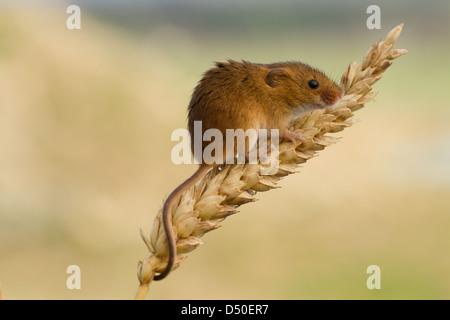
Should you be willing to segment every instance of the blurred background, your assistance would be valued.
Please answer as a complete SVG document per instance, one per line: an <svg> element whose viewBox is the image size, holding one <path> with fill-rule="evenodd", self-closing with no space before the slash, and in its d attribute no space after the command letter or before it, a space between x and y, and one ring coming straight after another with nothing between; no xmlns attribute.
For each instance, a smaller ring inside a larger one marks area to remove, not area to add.
<svg viewBox="0 0 450 320"><path fill-rule="evenodd" d="M373 42L384 37L388 31L403 21L406 26L395 47L409 49L409 54L397 60L376 85L377 98L356 113L357 124L336 135L343 138L303 166L300 172L281 181L279 189L259 194L258 202L241 207L240 213L225 220L221 228L202 237L206 244L189 254L187 259L169 278L151 285L150 299L450 299L450 111L449 104L450 44L450 3L446 1L205 1L108 1L0 1L0 281L5 299L133 299L137 288L136 265L148 252L138 233L141 227L148 234L164 197L195 170L193 165L174 165L170 159L172 130L186 127L186 110L192 91L204 71L213 66L213 62L232 59L266 63L284 60L301 60L319 68L337 81L351 61L360 61ZM75 264L81 267L81 290L66 289L66 267ZM81 7L81 30L66 29L67 7L72 3ZM374 3L381 7L381 30L368 30L366 8ZM381 270L381 290L366 289L366 268L377 264Z"/></svg>

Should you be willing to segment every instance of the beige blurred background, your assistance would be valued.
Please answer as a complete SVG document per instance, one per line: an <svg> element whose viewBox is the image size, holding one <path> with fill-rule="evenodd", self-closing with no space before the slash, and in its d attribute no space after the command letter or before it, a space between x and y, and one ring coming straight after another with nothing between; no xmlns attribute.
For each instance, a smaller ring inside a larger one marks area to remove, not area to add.
<svg viewBox="0 0 450 320"><path fill-rule="evenodd" d="M186 109L191 93L202 74L216 62L234 58L266 63L284 60L302 60L320 68L337 81L350 61L360 61L370 45L399 23L406 23L396 47L409 49L409 53L395 62L376 86L377 98L355 114L359 122L338 135L341 142L328 148L303 166L300 173L283 179L279 189L259 194L259 201L241 207L240 213L225 220L220 229L204 236L205 244L190 254L180 268L163 281L151 284L150 299L450 299L450 106L449 102L450 8L448 1L405 1L297 1L226 1L210 2L208 1L72 1L81 7L81 30L66 29L68 2L0 2L0 281L5 299L132 299L137 289L136 264L148 254L139 234L140 227L148 233L164 197L196 169L191 165L175 166L170 159L172 130L186 127ZM371 4L381 5L381 30L366 29L366 8ZM81 290L66 289L66 267L75 264L81 267ZM366 267L377 264L381 269L381 290L366 289Z"/></svg>

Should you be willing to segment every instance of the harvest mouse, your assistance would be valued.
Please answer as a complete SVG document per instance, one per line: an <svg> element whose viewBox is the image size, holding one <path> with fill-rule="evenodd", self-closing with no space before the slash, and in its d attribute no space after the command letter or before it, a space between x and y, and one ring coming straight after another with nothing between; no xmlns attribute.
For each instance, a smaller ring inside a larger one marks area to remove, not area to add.
<svg viewBox="0 0 450 320"><path fill-rule="evenodd" d="M289 130L289 123L295 118L305 112L317 109L322 109L336 104L342 96L342 91L338 85L321 72L301 62L281 62L269 64L258 64L245 61L240 62L229 60L225 62L218 62L215 67L207 71L194 90L188 109L188 127L191 137L192 152L194 152L194 121L202 121L202 135L206 130L214 128L220 130L225 138L226 129L269 129L279 129L280 138L293 141L303 139L299 133ZM197 171L170 194L163 205L162 218L169 249L169 259L165 270L154 277L154 280L160 280L166 277L172 269L177 256L176 239L172 225L172 207L179 200L180 196L209 172L217 163L207 164L202 161ZM235 150L223 150L224 157L235 156ZM201 148L206 148L204 143Z"/></svg>

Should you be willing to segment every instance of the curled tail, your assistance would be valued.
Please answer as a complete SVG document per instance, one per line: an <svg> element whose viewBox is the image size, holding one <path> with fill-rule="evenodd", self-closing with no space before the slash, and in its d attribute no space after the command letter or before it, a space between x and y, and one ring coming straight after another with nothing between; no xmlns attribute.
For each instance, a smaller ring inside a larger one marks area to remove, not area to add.
<svg viewBox="0 0 450 320"><path fill-rule="evenodd" d="M169 252L169 257L167 265L165 270L159 274L154 276L154 280L161 280L165 278L171 271L174 265L176 258L177 254L176 243L176 238L173 231L172 218L172 207L184 192L194 185L210 171L213 167L209 165L202 164L193 175L177 187L168 197L163 205L162 218L165 234L166 234Z"/></svg>

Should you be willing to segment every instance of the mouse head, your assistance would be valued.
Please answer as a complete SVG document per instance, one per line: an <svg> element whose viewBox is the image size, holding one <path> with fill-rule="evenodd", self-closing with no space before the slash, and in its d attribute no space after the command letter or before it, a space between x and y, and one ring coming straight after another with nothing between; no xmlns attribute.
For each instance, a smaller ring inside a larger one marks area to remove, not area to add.
<svg viewBox="0 0 450 320"><path fill-rule="evenodd" d="M324 108L333 105L339 101L342 96L342 91L338 85L321 72L305 64L296 62L287 62L268 65L269 69L265 76L265 81L274 99L279 99L284 102L290 107L301 107L307 109Z"/></svg>

